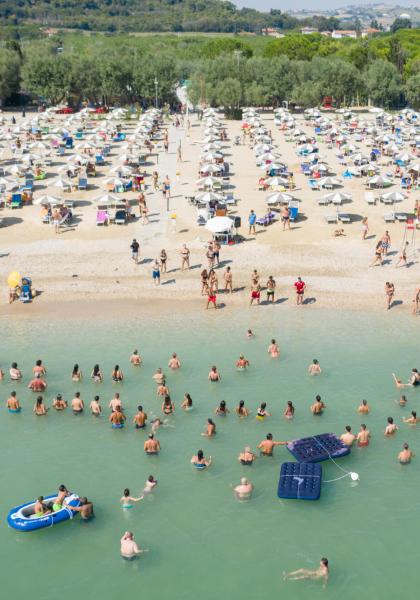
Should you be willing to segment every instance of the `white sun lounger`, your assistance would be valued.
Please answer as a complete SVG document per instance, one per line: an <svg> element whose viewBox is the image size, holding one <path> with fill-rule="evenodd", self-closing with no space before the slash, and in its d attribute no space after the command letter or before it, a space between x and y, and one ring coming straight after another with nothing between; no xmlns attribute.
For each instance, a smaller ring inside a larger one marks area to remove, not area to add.
<svg viewBox="0 0 420 600"><path fill-rule="evenodd" d="M345 213L337 213L337 218L342 224L351 223L351 218L349 214Z"/></svg>

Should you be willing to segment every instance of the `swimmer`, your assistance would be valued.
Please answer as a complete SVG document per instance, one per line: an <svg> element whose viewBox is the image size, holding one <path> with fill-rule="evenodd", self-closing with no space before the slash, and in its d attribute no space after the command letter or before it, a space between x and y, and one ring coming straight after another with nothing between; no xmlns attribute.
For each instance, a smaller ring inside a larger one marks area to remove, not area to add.
<svg viewBox="0 0 420 600"><path fill-rule="evenodd" d="M57 394L56 398L53 401L52 406L55 410L60 411L66 409L68 405L67 401L63 399L61 394Z"/></svg>
<svg viewBox="0 0 420 600"><path fill-rule="evenodd" d="M294 417L295 409L293 405L292 401L288 401L287 404L287 405L283 413L283 416L287 419L291 419Z"/></svg>
<svg viewBox="0 0 420 600"><path fill-rule="evenodd" d="M158 397L164 397L169 396L169 389L164 382L163 384L158 385L156 392Z"/></svg>
<svg viewBox="0 0 420 600"><path fill-rule="evenodd" d="M370 441L371 435L365 424L361 424L360 429L356 437L358 447L364 447L368 446Z"/></svg>
<svg viewBox="0 0 420 600"><path fill-rule="evenodd" d="M147 551L147 550L139 548L137 544L134 539L134 534L131 532L125 532L120 541L120 549L121 557L126 560L133 560L137 556Z"/></svg>
<svg viewBox="0 0 420 600"><path fill-rule="evenodd" d="M123 413L120 406L116 406L115 410L112 412L108 419L114 428L121 428L123 427L126 420L126 416Z"/></svg>
<svg viewBox="0 0 420 600"><path fill-rule="evenodd" d="M169 395L166 395L162 404L161 407L162 412L166 415L172 414L175 410L175 406L171 399Z"/></svg>
<svg viewBox="0 0 420 600"><path fill-rule="evenodd" d="M402 383L402 381L399 377L398 379L394 373L392 374L395 382L396 387L399 389L401 388L412 387L412 383L410 382L406 383Z"/></svg>
<svg viewBox="0 0 420 600"><path fill-rule="evenodd" d="M22 374L16 362L13 362L9 371L10 377L12 381L22 380Z"/></svg>
<svg viewBox="0 0 420 600"><path fill-rule="evenodd" d="M35 377L38 374L46 376L47 372L45 368L42 364L42 360L37 360L34 367L33 367L32 371Z"/></svg>
<svg viewBox="0 0 420 600"><path fill-rule="evenodd" d="M156 383L156 384L161 385L165 383L165 376L161 368L158 368L152 377Z"/></svg>
<svg viewBox="0 0 420 600"><path fill-rule="evenodd" d="M253 489L252 483L247 480L244 476L241 480L240 484L234 487L234 491L235 495L238 500L249 500L251 497Z"/></svg>
<svg viewBox="0 0 420 600"><path fill-rule="evenodd" d="M4 372L0 367L0 381L3 381L4 379Z"/></svg>
<svg viewBox="0 0 420 600"><path fill-rule="evenodd" d="M181 408L185 411L189 411L192 410L193 406L193 402L191 397L189 393L185 393L184 396L183 400L181 404Z"/></svg>
<svg viewBox="0 0 420 600"><path fill-rule="evenodd" d="M212 419L208 418L210 419L207 420L206 431L201 434L202 436L209 437L214 437L212 436L216 435L216 426Z"/></svg>
<svg viewBox="0 0 420 600"><path fill-rule="evenodd" d="M320 564L318 569L314 570L304 569L300 569L287 573L283 573L284 580L301 580L308 579L315 580L324 579L324 588L328 581L329 573L328 558L321 558Z"/></svg>
<svg viewBox="0 0 420 600"><path fill-rule="evenodd" d="M41 374L37 373L33 379L30 382L27 387L33 391L34 392L41 392L45 391L47 387L47 383L41 378Z"/></svg>
<svg viewBox="0 0 420 600"><path fill-rule="evenodd" d="M235 409L236 414L240 417L245 417L249 416L250 412L245 406L245 404L243 400L240 400L238 405Z"/></svg>
<svg viewBox="0 0 420 600"><path fill-rule="evenodd" d="M42 396L38 396L36 402L34 406L33 411L37 416L42 416L47 414L48 408L44 405Z"/></svg>
<svg viewBox="0 0 420 600"><path fill-rule="evenodd" d="M277 344L275 339L272 339L267 351L270 354L271 358L277 358L280 356L280 352L278 344Z"/></svg>
<svg viewBox="0 0 420 600"><path fill-rule="evenodd" d="M91 379L95 382L101 383L103 380L103 375L98 364L96 364L93 369L91 373Z"/></svg>
<svg viewBox="0 0 420 600"><path fill-rule="evenodd" d="M208 376L208 380L212 382L216 382L221 381L221 377L217 370L217 368L214 364L214 366L212 366Z"/></svg>
<svg viewBox="0 0 420 600"><path fill-rule="evenodd" d="M396 402L399 406L404 407L407 405L408 401L405 395L401 395L400 399L397 401Z"/></svg>
<svg viewBox="0 0 420 600"><path fill-rule="evenodd" d="M398 459L401 464L407 464L411 462L411 460L415 455L409 448L408 444L404 442L403 446L403 450L398 454Z"/></svg>
<svg viewBox="0 0 420 600"><path fill-rule="evenodd" d="M409 382L413 387L420 385L420 374L416 368L413 368L410 377Z"/></svg>
<svg viewBox="0 0 420 600"><path fill-rule="evenodd" d="M240 453L238 457L238 461L241 462L242 465L247 466L251 466L256 458L258 457L252 452L251 447L247 446L248 447L245 447L244 451Z"/></svg>
<svg viewBox="0 0 420 600"><path fill-rule="evenodd" d="M82 373L80 369L78 364L75 364L72 371L71 377L72 381L77 382L81 381L82 377Z"/></svg>
<svg viewBox="0 0 420 600"><path fill-rule="evenodd" d="M215 413L216 414L220 416L225 416L230 412L226 405L226 403L223 399L220 403L218 408L214 411Z"/></svg>
<svg viewBox="0 0 420 600"><path fill-rule="evenodd" d="M99 417L102 411L102 407L99 403L99 396L95 396L91 403L89 405L90 411L95 417Z"/></svg>
<svg viewBox="0 0 420 600"><path fill-rule="evenodd" d="M112 381L116 383L121 382L123 381L124 377L123 373L119 366L120 365L115 365L115 366L112 372L111 373L111 377Z"/></svg>
<svg viewBox="0 0 420 600"><path fill-rule="evenodd" d="M236 366L238 370L246 370L249 366L250 364L248 360L241 354L236 362Z"/></svg>
<svg viewBox="0 0 420 600"><path fill-rule="evenodd" d="M387 424L388 423L383 434L387 437L393 436L399 428L397 426L394 422L393 418L388 416L387 420Z"/></svg>
<svg viewBox="0 0 420 600"><path fill-rule="evenodd" d="M21 411L21 407L19 401L16 396L16 391L12 391L9 398L8 399L6 405L10 413L17 413Z"/></svg>
<svg viewBox="0 0 420 600"><path fill-rule="evenodd" d="M420 420L420 418L417 417L417 415L416 411L411 411L411 416L407 418L404 418L403 416L403 421L411 425L416 425Z"/></svg>
<svg viewBox="0 0 420 600"><path fill-rule="evenodd" d="M168 367L172 369L172 370L176 370L180 368L181 367L181 363L175 352L174 352L171 357L168 363Z"/></svg>
<svg viewBox="0 0 420 600"><path fill-rule="evenodd" d="M80 497L80 505L77 507L71 507L71 510L75 511L80 513L81 518L86 521L90 519L93 515L93 503L88 500L87 497Z"/></svg>
<svg viewBox="0 0 420 600"><path fill-rule="evenodd" d="M66 497L70 496L70 492L69 492L64 484L59 485L59 490L57 496L54 500L52 508L54 512L56 512L62 509Z"/></svg>
<svg viewBox="0 0 420 600"><path fill-rule="evenodd" d="M34 516L38 518L51 513L52 512L44 502L44 497L40 495L35 503L34 510Z"/></svg>
<svg viewBox="0 0 420 600"><path fill-rule="evenodd" d="M351 431L351 427L349 425L345 425L345 432L340 436L340 440L346 445L350 447L352 446L357 437L357 436L352 433Z"/></svg>
<svg viewBox="0 0 420 600"><path fill-rule="evenodd" d="M321 396L317 395L315 399L315 401L311 406L310 408L313 415L321 415L326 407L325 403L321 400Z"/></svg>
<svg viewBox="0 0 420 600"><path fill-rule="evenodd" d="M211 466L212 460L210 455L208 459L204 456L204 452L201 450L199 450L196 455L191 458L190 463L200 470L206 469Z"/></svg>
<svg viewBox="0 0 420 600"><path fill-rule="evenodd" d="M151 421L151 426L152 434L155 434L159 427L164 425L164 420L163 422L160 418L156 418ZM167 421L166 419L165 422Z"/></svg>
<svg viewBox="0 0 420 600"><path fill-rule="evenodd" d="M148 435L148 440L145 441L144 445L144 449L145 453L150 455L154 454L158 454L158 453L161 449L160 442L156 439L154 438L154 434L152 433Z"/></svg>
<svg viewBox="0 0 420 600"><path fill-rule="evenodd" d="M248 328L247 333L247 338L250 339L255 337L255 335L250 328L249 330Z"/></svg>
<svg viewBox="0 0 420 600"><path fill-rule="evenodd" d="M362 401L357 410L358 413L361 414L367 414L369 413L371 409L366 400L362 400Z"/></svg>
<svg viewBox="0 0 420 600"><path fill-rule="evenodd" d="M146 482L145 481L145 486L143 490L143 495L152 493L152 492L156 486L157 486L158 482L154 477L153 475L149 475L149 476Z"/></svg>
<svg viewBox="0 0 420 600"><path fill-rule="evenodd" d="M130 363L134 366L140 366L142 362L142 359L140 355L139 354L137 349L135 349L130 357Z"/></svg>
<svg viewBox="0 0 420 600"><path fill-rule="evenodd" d="M143 495L137 498L130 496L130 491L128 488L124 488L123 496L119 499L123 509L131 509L133 506L132 502L137 502L143 499Z"/></svg>
<svg viewBox="0 0 420 600"><path fill-rule="evenodd" d="M271 433L268 433L265 440L262 440L256 447L261 450L260 454L264 456L273 456L273 450L275 446L286 445L288 444L288 442L278 441L273 441L273 437Z"/></svg>
<svg viewBox="0 0 420 600"><path fill-rule="evenodd" d="M143 408L140 404L137 408L137 412L133 419L133 425L134 423L136 429L144 429L146 425L147 417L148 419L147 415L143 410Z"/></svg>
<svg viewBox="0 0 420 600"><path fill-rule="evenodd" d="M266 409L266 404L264 401L257 410L256 418L259 420L262 420L266 418L264 417L271 417L272 415Z"/></svg>
<svg viewBox="0 0 420 600"><path fill-rule="evenodd" d="M308 368L308 373L312 376L314 376L322 373L322 370L319 364L317 359L313 359L312 365L311 363Z"/></svg>
<svg viewBox="0 0 420 600"><path fill-rule="evenodd" d="M71 407L73 411L74 414L80 414L83 412L84 408L84 403L80 396L80 392L76 392L74 397L71 401Z"/></svg>

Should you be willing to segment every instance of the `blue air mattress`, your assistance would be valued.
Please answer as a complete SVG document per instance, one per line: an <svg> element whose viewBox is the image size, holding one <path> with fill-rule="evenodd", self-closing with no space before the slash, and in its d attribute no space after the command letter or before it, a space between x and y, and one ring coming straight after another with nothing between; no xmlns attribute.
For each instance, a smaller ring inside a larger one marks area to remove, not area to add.
<svg viewBox="0 0 420 600"><path fill-rule="evenodd" d="M350 448L346 445L337 437L331 433L322 434L292 441L286 445L288 449L298 462L305 463L314 463L326 460L330 458L339 458L350 453Z"/></svg>
<svg viewBox="0 0 420 600"><path fill-rule="evenodd" d="M278 497L286 499L318 500L321 492L322 468L319 464L305 463L287 462L282 464L280 473L280 477L278 487Z"/></svg>

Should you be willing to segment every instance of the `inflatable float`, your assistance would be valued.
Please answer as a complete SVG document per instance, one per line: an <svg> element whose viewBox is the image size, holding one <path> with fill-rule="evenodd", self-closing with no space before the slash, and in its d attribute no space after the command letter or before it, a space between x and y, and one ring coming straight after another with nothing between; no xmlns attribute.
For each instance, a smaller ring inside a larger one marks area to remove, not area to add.
<svg viewBox="0 0 420 600"><path fill-rule="evenodd" d="M8 526L20 531L32 531L47 527L51 527L56 524L73 518L76 512L71 510L71 506L80 506L79 495L72 494L66 498L66 505L60 510L51 513L36 517L34 513L34 509L36 501L31 501L11 509L7 517ZM57 494L44 497L44 504L51 509Z"/></svg>
<svg viewBox="0 0 420 600"><path fill-rule="evenodd" d="M344 444L338 437L331 433L325 433L292 441L287 444L287 448L299 463L315 463L330 459L334 459L342 457L350 453L350 447Z"/></svg>
<svg viewBox="0 0 420 600"><path fill-rule="evenodd" d="M322 468L319 464L313 463L303 463L287 462L282 464L280 473L280 477L278 487L278 497L282 499L314 500L318 500L321 494L322 474Z"/></svg>

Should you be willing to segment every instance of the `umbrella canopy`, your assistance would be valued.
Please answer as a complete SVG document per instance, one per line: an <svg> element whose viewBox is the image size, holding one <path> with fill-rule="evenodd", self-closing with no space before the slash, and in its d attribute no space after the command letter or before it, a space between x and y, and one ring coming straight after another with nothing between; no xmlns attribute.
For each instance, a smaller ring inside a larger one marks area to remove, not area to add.
<svg viewBox="0 0 420 600"><path fill-rule="evenodd" d="M294 199L292 196L286 193L280 192L277 192L270 194L266 199L267 204L272 205L282 204L286 204L290 201Z"/></svg>
<svg viewBox="0 0 420 600"><path fill-rule="evenodd" d="M400 153L395 156L395 160L398 160L404 162L408 162L415 158L412 154L405 152L401 153Z"/></svg>
<svg viewBox="0 0 420 600"><path fill-rule="evenodd" d="M381 195L381 199L383 200L396 202L400 202L409 197L405 194L401 192L397 191L393 191Z"/></svg>
<svg viewBox="0 0 420 600"><path fill-rule="evenodd" d="M341 183L338 180L332 177L325 177L319 180L319 184L321 187L328 186L337 186Z"/></svg>
<svg viewBox="0 0 420 600"><path fill-rule="evenodd" d="M371 186L378 186L382 187L386 185L391 185L392 181L389 179L379 175L370 178L367 183Z"/></svg>
<svg viewBox="0 0 420 600"><path fill-rule="evenodd" d="M233 228L234 224L233 220L228 217L215 217L209 220L208 220L205 226L208 230L214 233L230 232Z"/></svg>
<svg viewBox="0 0 420 600"><path fill-rule="evenodd" d="M219 152L206 152L202 157L203 160L207 162L209 162L223 158L223 153Z"/></svg>
<svg viewBox="0 0 420 600"><path fill-rule="evenodd" d="M276 162L271 162L269 163L261 164L259 169L263 169L265 171L282 169L285 168L286 165L282 164L284 163Z"/></svg>
<svg viewBox="0 0 420 600"><path fill-rule="evenodd" d="M266 184L271 187L282 186L288 183L288 182L287 178L279 177L280 176L276 176L274 177L269 178L266 180Z"/></svg>
<svg viewBox="0 0 420 600"><path fill-rule="evenodd" d="M351 195L347 193L341 192L336 192L334 193L328 194L323 197L323 198L329 202L331 202L334 204L340 204L344 201L351 201Z"/></svg>
<svg viewBox="0 0 420 600"><path fill-rule="evenodd" d="M54 205L58 204L63 201L54 196L50 195L44 195L35 199L33 202L34 205L47 205L45 204Z"/></svg>
<svg viewBox="0 0 420 600"><path fill-rule="evenodd" d="M220 183L220 179L210 176L208 177L202 178L200 179L196 182L198 186L211 187L213 187L215 184Z"/></svg>
<svg viewBox="0 0 420 600"><path fill-rule="evenodd" d="M330 169L330 168L327 164L323 163L318 163L316 164L311 166L310 169L311 172L316 171L323 172L325 173L329 171Z"/></svg>
<svg viewBox="0 0 420 600"><path fill-rule="evenodd" d="M50 187L53 187L64 190L65 189L70 188L71 190L71 182L68 180L67 180L60 178L56 179L58 180L53 181L50 185Z"/></svg>
<svg viewBox="0 0 420 600"><path fill-rule="evenodd" d="M257 144L254 148L254 152L256 156L258 156L268 152L270 152L273 150L273 146L270 144Z"/></svg>
<svg viewBox="0 0 420 600"><path fill-rule="evenodd" d="M106 193L94 199L93 201L97 206L98 204L111 205L122 201L121 200L118 196L110 193Z"/></svg>
<svg viewBox="0 0 420 600"><path fill-rule="evenodd" d="M224 196L221 194L215 192L209 191L211 192L204 192L197 195L196 194L195 200L200 202L204 202L206 203L212 201L219 201L224 200Z"/></svg>
<svg viewBox="0 0 420 600"><path fill-rule="evenodd" d="M271 152L267 152L257 156L257 161L260 162L262 161L267 162L272 162L274 161L279 157Z"/></svg>
<svg viewBox="0 0 420 600"><path fill-rule="evenodd" d="M420 163L415 163L417 164L412 165L409 167L409 171L412 172L419 173L420 171Z"/></svg>
<svg viewBox="0 0 420 600"><path fill-rule="evenodd" d="M222 171L222 167L218 165L210 164L208 164L201 167L200 168L200 172L205 174L208 173L210 174L215 173L220 173L218 172Z"/></svg>
<svg viewBox="0 0 420 600"><path fill-rule="evenodd" d="M0 187L5 189L8 190L12 190L17 187L18 187L18 183L16 180L3 177L1 177L0 180Z"/></svg>

